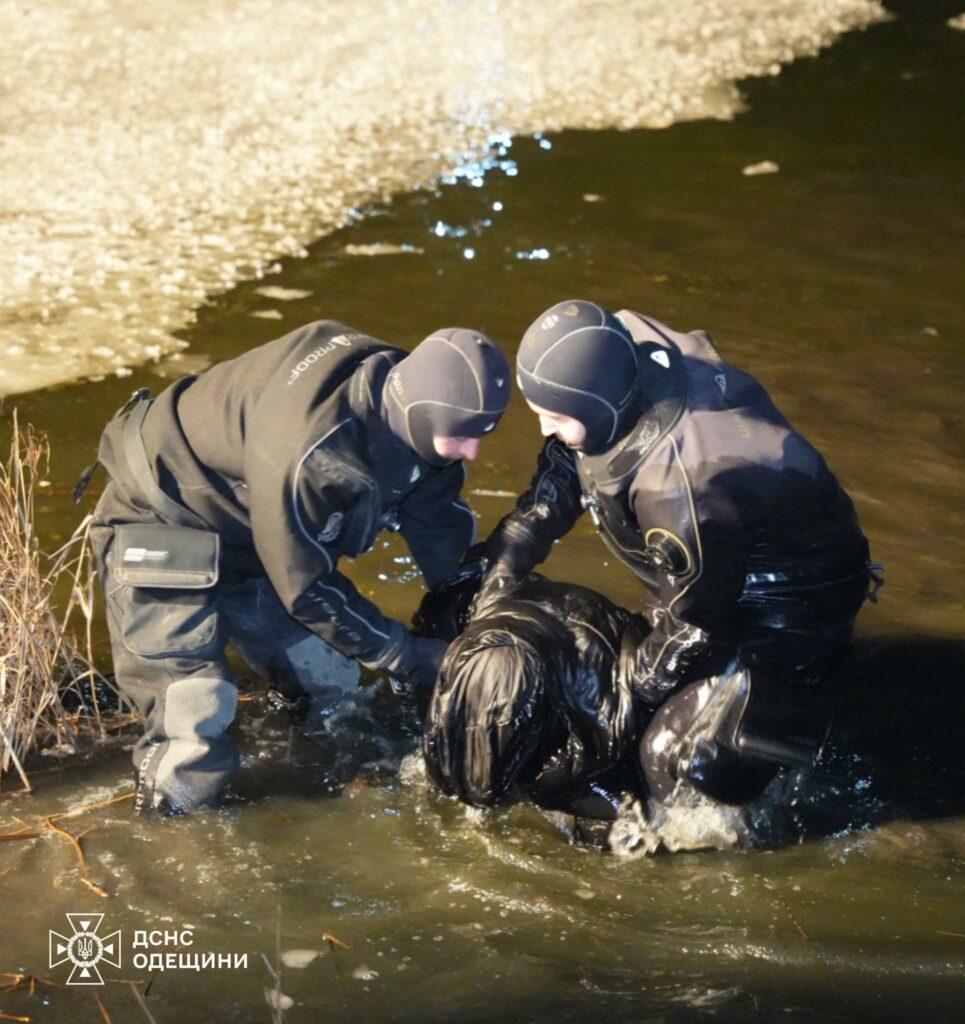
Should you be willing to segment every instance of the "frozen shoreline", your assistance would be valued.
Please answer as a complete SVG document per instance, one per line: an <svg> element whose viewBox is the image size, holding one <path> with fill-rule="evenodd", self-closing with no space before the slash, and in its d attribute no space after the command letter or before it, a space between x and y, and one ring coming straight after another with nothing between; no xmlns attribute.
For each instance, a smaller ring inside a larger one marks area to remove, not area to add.
<svg viewBox="0 0 965 1024"><path fill-rule="evenodd" d="M172 333L190 323L200 302L248 278L261 276L279 257L302 254L305 245L344 223L354 207L430 180L480 154L495 136L572 128L659 127L696 117L730 118L741 107L736 82L751 75L776 74L783 63L817 52L844 32L888 17L876 0L707 0L686 6L663 0L587 5L577 2L376 0L318 5L309 0L136 3L131 0L74 0L70 4L0 2L0 117L6 127L0 164L0 396L98 374L116 373L182 346Z"/></svg>

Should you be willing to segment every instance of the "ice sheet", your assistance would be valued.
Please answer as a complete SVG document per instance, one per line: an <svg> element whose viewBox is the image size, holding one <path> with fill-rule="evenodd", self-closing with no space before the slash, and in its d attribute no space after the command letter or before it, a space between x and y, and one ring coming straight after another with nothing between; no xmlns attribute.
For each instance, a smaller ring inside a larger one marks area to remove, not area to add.
<svg viewBox="0 0 965 1024"><path fill-rule="evenodd" d="M343 223L353 208L467 164L496 136L568 128L665 126L681 119L732 116L739 108L738 79L778 72L781 64L829 45L840 33L886 17L875 0L704 0L685 4L675 0L403 0L48 0L32 3L0 2L0 395L119 369L167 354L179 346L172 333L188 324L202 299L264 272L280 257L302 254L306 244Z"/></svg>

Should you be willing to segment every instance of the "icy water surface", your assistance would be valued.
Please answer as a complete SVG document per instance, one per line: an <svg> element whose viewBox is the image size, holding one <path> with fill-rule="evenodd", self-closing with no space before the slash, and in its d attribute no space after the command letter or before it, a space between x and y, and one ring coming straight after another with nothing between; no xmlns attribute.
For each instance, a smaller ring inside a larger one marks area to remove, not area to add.
<svg viewBox="0 0 965 1024"><path fill-rule="evenodd" d="M827 46L841 33L882 19L877 0L711 0L682 4L668 0L534 3L529 0L217 0L73 0L69 2L2 0L0 15L0 395L96 374L117 373L178 347L173 333L191 321L198 303L244 279L266 274L277 258L304 252L303 244L352 219L359 204L425 182L510 133L567 128L660 126L695 117L730 117L740 105L735 82L744 76L776 74L784 63Z"/></svg>
<svg viewBox="0 0 965 1024"><path fill-rule="evenodd" d="M322 951L307 967L282 970L290 1021L959 1021L965 1004L965 805L961 489L962 33L947 26L953 7L900 4L893 20L844 38L820 56L743 87L748 109L732 122L697 121L658 131L570 131L516 139L496 165L437 189L407 193L319 243L271 277L237 288L201 310L183 355L118 378L23 395L20 413L52 436L57 457L41 528L52 541L70 528L66 489L87 460L101 422L137 384L160 388L168 377L201 368L318 316L335 316L395 343L411 344L442 323L479 326L511 350L531 317L560 297L582 295L647 311L680 328L707 327L731 361L757 371L794 422L820 446L852 494L888 579L880 604L862 613L857 661L840 675L830 695L838 717L833 757L803 788L795 809L764 823L775 837L804 839L768 851L723 849L632 859L606 857L569 844L562 825L521 806L481 819L428 792L412 759L417 720L382 691L367 691L310 744L252 698L238 725L246 761L237 799L224 810L155 826L131 819L124 804L63 823L74 832L97 825L85 839L92 879L110 894L102 900L82 885L71 846L59 836L1 844L0 969L48 974L47 929L65 930L64 912L103 911L110 929L194 927L194 951L249 953L249 969L159 974L147 999L156 1021L266 1021L264 952L272 956L279 912L283 949ZM527 479L539 439L518 398L469 478L485 530ZM4 824L123 793L129 781L120 753L89 767L37 774L38 796L0 800ZM553 554L547 569L637 608L640 592L583 523ZM419 587L395 542L361 559L352 574L388 611L406 617L419 599ZM102 1020L88 991L44 987L34 999L0 995L0 1010L44 1020ZM100 994L116 1021L145 1019L128 990L109 984ZM779 170L745 176L742 170L767 161ZM139 978L128 959L110 977Z"/></svg>

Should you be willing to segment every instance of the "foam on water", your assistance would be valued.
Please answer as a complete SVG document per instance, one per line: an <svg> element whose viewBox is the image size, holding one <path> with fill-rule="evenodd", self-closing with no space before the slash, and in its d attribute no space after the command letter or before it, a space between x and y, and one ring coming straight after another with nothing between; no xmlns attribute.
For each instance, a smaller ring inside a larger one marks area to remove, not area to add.
<svg viewBox="0 0 965 1024"><path fill-rule="evenodd" d="M781 63L816 52L841 33L886 17L876 0L699 0L617 0L589 5L575 0L358 0L320 4L311 0L165 0L73 0L67 3L0 1L0 119L4 126L0 172L0 395L155 360L181 345L173 336L206 297L268 272L279 257L304 254L304 245L347 220L357 205L430 180L481 155L496 136L568 128L665 126L682 119L732 116L741 104L735 81L747 76L778 73Z"/></svg>

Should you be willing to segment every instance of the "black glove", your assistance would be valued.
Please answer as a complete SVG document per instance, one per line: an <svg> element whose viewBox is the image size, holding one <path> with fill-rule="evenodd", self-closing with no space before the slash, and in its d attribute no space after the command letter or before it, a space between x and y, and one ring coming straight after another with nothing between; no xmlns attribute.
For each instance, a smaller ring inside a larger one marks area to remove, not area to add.
<svg viewBox="0 0 965 1024"><path fill-rule="evenodd" d="M455 573L435 585L424 596L412 620L414 635L452 641L463 631L467 624L472 603L478 591L482 579L481 562L460 566Z"/></svg>
<svg viewBox="0 0 965 1024"><path fill-rule="evenodd" d="M480 542L468 549L460 562L460 572L472 574L476 580L476 594L470 608L470 618L481 611L492 601L497 599L519 582L519 577L513 571L509 564L493 560L487 546L487 542Z"/></svg>
<svg viewBox="0 0 965 1024"><path fill-rule="evenodd" d="M444 657L449 645L447 640L410 636L407 643L394 660L385 667L394 691L400 694L410 694L418 690L432 691Z"/></svg>

